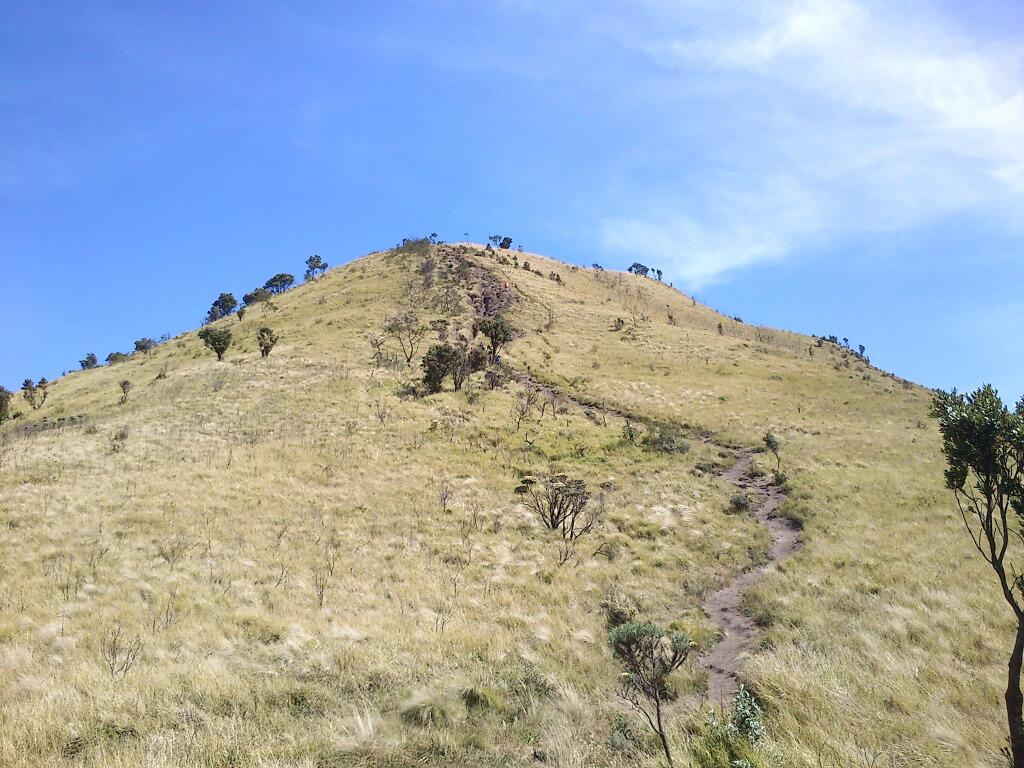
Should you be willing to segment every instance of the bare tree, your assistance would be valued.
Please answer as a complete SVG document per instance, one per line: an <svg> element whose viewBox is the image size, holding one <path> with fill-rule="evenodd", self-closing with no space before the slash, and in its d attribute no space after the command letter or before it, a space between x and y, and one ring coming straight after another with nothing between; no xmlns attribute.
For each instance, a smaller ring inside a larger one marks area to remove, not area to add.
<svg viewBox="0 0 1024 768"><path fill-rule="evenodd" d="M142 653L143 645L140 637L127 638L121 625L116 625L106 633L101 641L101 655L113 679L124 678L135 665Z"/></svg>
<svg viewBox="0 0 1024 768"><path fill-rule="evenodd" d="M384 327L384 332L396 340L401 349L407 365L411 365L411 361L415 356L423 340L428 333L429 327L421 321L419 317L414 311L409 310L386 320Z"/></svg>
<svg viewBox="0 0 1024 768"><path fill-rule="evenodd" d="M512 411L512 415L515 426L514 431L518 431L522 423L529 415L539 401L539 394L536 389L529 387L518 395L517 400Z"/></svg>
<svg viewBox="0 0 1024 768"><path fill-rule="evenodd" d="M515 492L526 497L529 505L547 528L559 531L564 540L572 542L592 531L600 521L600 511L588 507L590 496L583 481L578 479L571 479L562 473L550 477L541 484L535 477L524 477Z"/></svg>

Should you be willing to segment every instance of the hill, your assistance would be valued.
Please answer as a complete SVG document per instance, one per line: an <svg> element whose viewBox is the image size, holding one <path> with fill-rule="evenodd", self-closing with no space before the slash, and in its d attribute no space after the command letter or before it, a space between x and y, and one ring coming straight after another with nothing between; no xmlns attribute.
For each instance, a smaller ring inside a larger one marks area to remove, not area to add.
<svg viewBox="0 0 1024 768"><path fill-rule="evenodd" d="M415 241L364 257L213 324L235 337L222 363L190 332L117 364L69 374L50 385L47 400L0 428L0 765L170 766L659 765L665 760L652 730L621 697L621 667L608 644L608 628L626 619L650 621L697 644L674 678L665 717L676 765L826 766L996 766L1003 740L999 702L1007 625L971 552L943 489L938 437L927 416L929 391L881 372L843 345L724 318L660 281L632 274L572 266L533 254ZM438 340L473 339L480 318L502 316L516 332L494 365L432 395L422 391L420 360ZM559 475L585 483L592 529L572 542L540 522L531 494ZM726 727L737 680L755 694L766 736ZM386 323L410 311L428 328L407 356ZM280 338L264 359L255 338L264 325ZM766 431L779 440L779 461L763 450Z"/></svg>

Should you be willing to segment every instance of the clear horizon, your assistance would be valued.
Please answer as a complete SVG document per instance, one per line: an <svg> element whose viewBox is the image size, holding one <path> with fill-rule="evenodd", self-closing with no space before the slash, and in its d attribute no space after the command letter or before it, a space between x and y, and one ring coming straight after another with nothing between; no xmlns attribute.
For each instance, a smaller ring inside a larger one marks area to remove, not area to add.
<svg viewBox="0 0 1024 768"><path fill-rule="evenodd" d="M409 2L383 7L182 4L160 9L114 3L78 8L0 6L0 100L6 120L0 127L0 257L7 282L0 318L0 384L16 390L23 380L75 370L83 356L130 350L135 339L194 329L221 290L241 295L281 270L301 277L304 259L316 252L333 266L432 230L448 241L508 234L530 251L578 264L624 269L635 260L664 270L666 280L714 308L753 323L863 343L874 365L931 387L969 389L991 381L1009 403L1024 395L1024 366L1019 343L1024 309L1024 8L1012 2L882 4L847 0L742 3L535 3L524 1L476 4Z"/></svg>

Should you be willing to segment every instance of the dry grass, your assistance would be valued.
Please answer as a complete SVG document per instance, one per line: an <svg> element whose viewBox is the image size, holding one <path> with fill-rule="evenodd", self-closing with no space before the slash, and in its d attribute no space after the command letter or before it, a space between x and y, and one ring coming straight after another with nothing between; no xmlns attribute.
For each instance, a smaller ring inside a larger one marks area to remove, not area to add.
<svg viewBox="0 0 1024 768"><path fill-rule="evenodd" d="M712 631L699 609L701 597L767 554L768 535L746 516L727 513L731 491L713 471L728 455L695 439L687 455L659 455L621 441L623 419L565 403L512 429L518 383L491 392L475 376L466 392L405 399L397 393L419 370L372 366L367 336L410 298L424 304L444 287L421 288L418 256L374 254L275 299L277 308L223 321L241 341L221 364L189 333L116 367L71 374L53 384L46 406L4 426L0 488L0 765L170 766L523 765L657 765L657 753L638 727L639 743L625 750L615 737L617 669L608 652L602 600L613 590L649 617L709 643ZM765 647L746 664L746 676L765 707L770 737L760 750L766 764L860 766L867 752L882 754L876 766L996 766L1002 737L998 692L1007 636L998 601L948 508L935 432L926 419L927 392L886 377L841 350L784 331L758 334L647 278L581 269L525 254L540 276L476 251L472 257L501 273L520 298L508 317L523 333L504 357L579 399L709 430L721 440L754 446L769 427L782 441L783 466L794 489L788 512L805 522L804 549L747 597L748 608L768 626ZM560 568L557 537L541 528L513 491L521 472L563 471L603 490L607 510L601 530ZM692 669L682 674L672 736L683 756L702 680ZM122 646L139 640L139 656L125 669L109 663L109 638L120 627ZM269 359L260 359L254 333L268 324L282 337ZM472 317L465 295L450 325L467 329ZM134 382L129 401L118 406L122 379Z"/></svg>

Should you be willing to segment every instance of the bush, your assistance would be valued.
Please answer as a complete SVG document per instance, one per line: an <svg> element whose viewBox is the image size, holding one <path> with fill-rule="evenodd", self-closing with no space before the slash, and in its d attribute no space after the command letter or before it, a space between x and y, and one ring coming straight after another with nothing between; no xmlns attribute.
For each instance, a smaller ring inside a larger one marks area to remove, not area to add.
<svg viewBox="0 0 1024 768"><path fill-rule="evenodd" d="M752 505L750 498L747 493L741 491L734 494L730 500L730 510L737 513L749 511Z"/></svg>
<svg viewBox="0 0 1024 768"><path fill-rule="evenodd" d="M0 386L0 425L11 418L10 405L13 393L2 386Z"/></svg>
<svg viewBox="0 0 1024 768"><path fill-rule="evenodd" d="M149 352L158 346L158 344L156 340L149 338L142 338L135 341L134 344L135 351L145 354Z"/></svg>
<svg viewBox="0 0 1024 768"><path fill-rule="evenodd" d="M649 450L665 453L677 453L682 454L688 452L690 448L689 443L685 440L683 431L678 425L661 422L649 425L642 441L643 446Z"/></svg>
<svg viewBox="0 0 1024 768"><path fill-rule="evenodd" d="M261 353L261 357L267 358L278 341L278 336L268 327L261 327L257 333L257 343Z"/></svg>
<svg viewBox="0 0 1024 768"><path fill-rule="evenodd" d="M639 432L634 424L628 418L622 427L622 440L627 443L635 446L638 436L639 438Z"/></svg>
<svg viewBox="0 0 1024 768"><path fill-rule="evenodd" d="M763 435L763 442L767 450L768 450L775 456L777 463L777 470L781 472L780 441L770 430Z"/></svg>
<svg viewBox="0 0 1024 768"><path fill-rule="evenodd" d="M232 335L229 329L217 329L205 328L199 331L198 336L203 342L205 346L209 348L215 352L219 361L222 361L225 353L232 343Z"/></svg>
<svg viewBox="0 0 1024 768"><path fill-rule="evenodd" d="M450 372L455 364L457 353L453 346L446 344L435 344L428 349L421 362L424 384L429 392L433 393L440 392L443 387L444 380Z"/></svg>
<svg viewBox="0 0 1024 768"><path fill-rule="evenodd" d="M487 361L487 353L481 346L477 345L471 347L464 343L457 345L444 343L431 345L421 362L421 366L424 372L423 380L428 392L435 393L441 391L444 380L448 375L452 375L454 390L459 392L470 374L483 369Z"/></svg>
<svg viewBox="0 0 1024 768"><path fill-rule="evenodd" d="M756 743L766 736L766 729L762 720L763 713L755 698L742 683L733 704L731 723L735 729L752 743Z"/></svg>
<svg viewBox="0 0 1024 768"><path fill-rule="evenodd" d="M99 365L97 356L93 353L89 352L83 359L79 361L82 370L87 370L95 368Z"/></svg>
<svg viewBox="0 0 1024 768"><path fill-rule="evenodd" d="M125 379L120 382L121 396L119 400L119 405L124 405L128 400L130 391L132 387L132 381Z"/></svg>
<svg viewBox="0 0 1024 768"><path fill-rule="evenodd" d="M742 684L728 714L727 721L714 712L707 712L703 725L694 735L690 742L692 755L698 768L737 768L741 766L753 768L762 764L755 746L768 734L762 720L762 710L750 692Z"/></svg>

